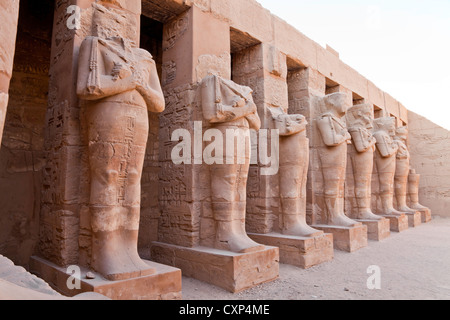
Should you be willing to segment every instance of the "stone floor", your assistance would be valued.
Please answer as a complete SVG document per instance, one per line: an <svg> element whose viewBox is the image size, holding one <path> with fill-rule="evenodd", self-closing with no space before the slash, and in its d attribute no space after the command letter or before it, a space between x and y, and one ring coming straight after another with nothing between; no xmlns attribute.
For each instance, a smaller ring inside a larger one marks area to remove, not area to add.
<svg viewBox="0 0 450 320"><path fill-rule="evenodd" d="M369 246L354 253L348 253L335 251L335 259L331 262L306 270L287 265L280 265L280 278L273 282L259 286L244 292L234 295L213 286L188 278L183 278L183 298L187 300L236 300L240 299L261 300L327 300L332 299L347 300L384 300L415 299L450 300L450 219L436 217L431 223L400 233L392 233L391 237L381 242L369 241ZM368 279L372 274L367 273L368 268L373 265L378 266L381 272L381 290L369 290L367 286Z"/></svg>
<svg viewBox="0 0 450 320"><path fill-rule="evenodd" d="M318 300L357 300L412 300L450 300L450 220L436 217L431 223L400 233L392 233L391 237L381 242L370 241L369 246L354 253L335 251L335 257L333 261L305 270L287 265L280 265L280 279L237 294L232 294L220 288L183 276L183 299L188 300ZM0 255L0 299L15 296L19 299L30 292L46 296L33 296L42 299L61 299L65 298L55 292L44 282L28 273L22 267L16 267L7 259ZM378 266L381 273L381 290L368 290L367 283L371 275L366 272L370 266ZM33 290L28 292L12 292L17 286ZM84 297L88 299L99 297Z"/></svg>

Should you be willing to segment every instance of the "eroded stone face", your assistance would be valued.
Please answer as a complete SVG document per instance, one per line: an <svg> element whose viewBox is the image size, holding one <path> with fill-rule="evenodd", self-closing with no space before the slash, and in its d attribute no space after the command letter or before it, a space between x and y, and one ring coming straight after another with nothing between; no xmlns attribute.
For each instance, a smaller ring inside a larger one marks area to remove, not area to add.
<svg viewBox="0 0 450 320"><path fill-rule="evenodd" d="M132 24L121 24L119 18L124 17L118 9L110 9L94 4L93 25L97 27L97 35L86 38L81 45L78 66L77 94L85 103L86 124L90 173L90 194L89 207L92 232L92 268L111 280L119 280L152 274L156 272L140 259L137 250L141 195L140 186L147 142L149 131L148 112L163 112L165 105L164 97L160 86L155 63L149 53L135 46L130 31L136 27ZM118 18L111 20L105 20L105 14Z"/></svg>

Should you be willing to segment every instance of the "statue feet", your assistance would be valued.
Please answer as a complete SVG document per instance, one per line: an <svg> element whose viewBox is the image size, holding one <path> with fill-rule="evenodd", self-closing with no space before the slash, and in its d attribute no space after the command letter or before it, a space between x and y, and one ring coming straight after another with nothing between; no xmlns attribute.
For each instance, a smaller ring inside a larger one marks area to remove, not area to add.
<svg viewBox="0 0 450 320"><path fill-rule="evenodd" d="M367 220L380 221L384 219L384 218L380 216L375 214L370 210L363 210L365 211L360 211L357 216L357 219L360 220Z"/></svg>
<svg viewBox="0 0 450 320"><path fill-rule="evenodd" d="M143 261L139 256L137 250L137 243L131 243L129 236L128 231L118 230L119 231L96 232L94 235L94 239L92 257L92 265L93 269L101 274L107 279L111 281L117 281L155 274L156 270Z"/></svg>
<svg viewBox="0 0 450 320"><path fill-rule="evenodd" d="M411 214L415 214L417 211L406 206L402 206L398 208L399 210L400 211L404 213Z"/></svg>
<svg viewBox="0 0 450 320"><path fill-rule="evenodd" d="M404 215L404 212L402 212L398 211L393 208L388 208L390 209L386 209L382 214L382 215L393 216L400 216Z"/></svg>
<svg viewBox="0 0 450 320"><path fill-rule="evenodd" d="M430 211L430 209L420 204L414 204L410 206L411 209L422 212L426 211Z"/></svg>
<svg viewBox="0 0 450 320"><path fill-rule="evenodd" d="M316 230L305 223L302 223L298 222L298 223L285 227L282 231L282 235L287 235L301 237L305 237L307 238L321 236L323 233L323 231Z"/></svg>
<svg viewBox="0 0 450 320"><path fill-rule="evenodd" d="M264 250L265 246L257 243L248 237L248 235L240 229L245 229L243 225L237 228L232 228L235 227L232 222L222 222L224 221L218 223L218 228L215 247L217 249L239 253L247 253L259 251Z"/></svg>
<svg viewBox="0 0 450 320"><path fill-rule="evenodd" d="M353 220L349 218L344 214L340 214L338 215L333 216L335 217L331 217L328 224L332 226L345 227L354 227L360 224L360 223Z"/></svg>

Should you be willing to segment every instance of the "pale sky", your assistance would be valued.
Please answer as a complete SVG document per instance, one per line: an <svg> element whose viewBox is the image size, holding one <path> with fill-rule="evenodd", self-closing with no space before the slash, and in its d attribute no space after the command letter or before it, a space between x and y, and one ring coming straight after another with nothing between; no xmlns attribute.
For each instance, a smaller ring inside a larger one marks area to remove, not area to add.
<svg viewBox="0 0 450 320"><path fill-rule="evenodd" d="M262 5L322 46L329 45L340 53L340 59L370 80L381 89L391 95L409 109L450 130L450 0L370 0L366 1L346 0L256 0Z"/></svg>

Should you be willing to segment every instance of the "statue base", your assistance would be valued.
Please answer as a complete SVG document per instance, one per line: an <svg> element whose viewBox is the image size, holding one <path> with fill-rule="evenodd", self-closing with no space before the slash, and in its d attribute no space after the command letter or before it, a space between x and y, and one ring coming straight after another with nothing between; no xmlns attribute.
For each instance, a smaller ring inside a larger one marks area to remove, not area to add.
<svg viewBox="0 0 450 320"><path fill-rule="evenodd" d="M296 266L305 269L327 262L332 261L334 257L333 238L333 234L324 234L314 237L299 237L284 235L279 233L259 234L248 233L249 237L256 242L266 245L279 248L280 259L280 263Z"/></svg>
<svg viewBox="0 0 450 320"><path fill-rule="evenodd" d="M72 297L82 293L93 292L101 294L113 300L181 300L182 296L181 292L182 286L182 282L181 270L149 261L145 261L150 267L155 269L156 273L149 276L140 277L119 281L111 281L107 280L97 273L93 272L86 268L80 267L81 271L80 288L71 290L67 287L68 279L70 284L75 283L76 279L69 279L72 275L66 273L67 269L58 266L48 261L38 257L32 257L30 261L30 271L50 284L55 290L68 297ZM95 279L87 279L85 275L89 272L95 275Z"/></svg>
<svg viewBox="0 0 450 320"><path fill-rule="evenodd" d="M390 220L385 218L382 220L358 220L360 219L354 220L360 222L364 225L367 226L368 232L368 239L374 241L382 241L390 237L391 233L390 232Z"/></svg>
<svg viewBox="0 0 450 320"><path fill-rule="evenodd" d="M279 249L272 247L266 247L262 250L254 252L241 254L205 247L196 247L192 248L184 247L163 243L153 242L151 249L152 259L159 262L176 267L181 269L184 276L190 277L222 288L233 293L237 293L251 288L261 284L275 280L279 277Z"/></svg>
<svg viewBox="0 0 450 320"><path fill-rule="evenodd" d="M341 251L345 251L351 253L368 246L368 242L367 227L361 223L353 227L344 227L324 225L313 225L312 227L316 229L320 230L326 233L330 233L333 235L334 243L334 248Z"/></svg>
<svg viewBox="0 0 450 320"><path fill-rule="evenodd" d="M418 212L412 213L405 213L408 219L408 222L409 228L415 228L421 225L422 223L422 217L421 213L417 211Z"/></svg>
<svg viewBox="0 0 450 320"><path fill-rule="evenodd" d="M432 217L431 210L429 209L422 209L424 210L419 210L417 211L421 213L422 222L423 224L428 223L432 221Z"/></svg>
<svg viewBox="0 0 450 320"><path fill-rule="evenodd" d="M399 233L405 231L409 229L408 217L404 214L400 215L402 216L392 215L380 215L383 217L389 220L390 222L390 228L391 232L395 232Z"/></svg>

